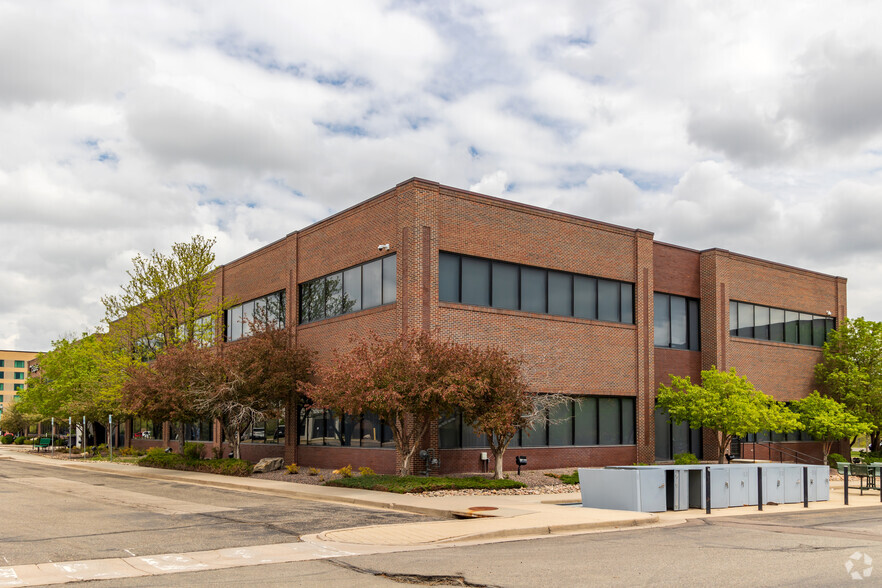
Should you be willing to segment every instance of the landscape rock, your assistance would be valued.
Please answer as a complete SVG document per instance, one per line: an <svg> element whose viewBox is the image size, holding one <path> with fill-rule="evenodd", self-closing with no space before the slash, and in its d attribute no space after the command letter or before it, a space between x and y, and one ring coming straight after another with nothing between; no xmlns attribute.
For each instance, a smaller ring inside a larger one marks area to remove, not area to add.
<svg viewBox="0 0 882 588"><path fill-rule="evenodd" d="M283 466L283 458L279 457L273 458L263 458L253 467L253 473L263 473L278 470Z"/></svg>

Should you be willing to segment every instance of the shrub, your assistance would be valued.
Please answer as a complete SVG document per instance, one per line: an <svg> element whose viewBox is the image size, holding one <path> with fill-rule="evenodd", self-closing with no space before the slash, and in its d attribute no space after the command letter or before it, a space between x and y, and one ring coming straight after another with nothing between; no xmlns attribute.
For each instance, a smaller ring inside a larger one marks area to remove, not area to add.
<svg viewBox="0 0 882 588"><path fill-rule="evenodd" d="M320 470L319 469L314 467L310 467L308 471L308 475L311 476L316 476L320 474Z"/></svg>
<svg viewBox="0 0 882 588"><path fill-rule="evenodd" d="M352 478L352 468L351 464L333 471L334 474L340 475L344 478Z"/></svg>
<svg viewBox="0 0 882 588"><path fill-rule="evenodd" d="M578 471L575 471L571 474L557 474L549 472L545 473L546 476L558 479L565 484L569 484L574 485L579 483Z"/></svg>
<svg viewBox="0 0 882 588"><path fill-rule="evenodd" d="M147 450L146 455L148 456L152 456L161 455L165 454L165 449L161 447L152 447Z"/></svg>
<svg viewBox="0 0 882 588"><path fill-rule="evenodd" d="M375 476L344 478L327 481L325 485L355 488L398 493L419 493L437 490L458 489L494 489L521 488L526 486L523 482L505 479L499 480L477 476L461 478L451 477L392 476L388 475L373 475Z"/></svg>
<svg viewBox="0 0 882 588"><path fill-rule="evenodd" d="M678 453L673 456L675 465L680 465L699 464L700 462L698 458L692 453L687 452L685 453Z"/></svg>
<svg viewBox="0 0 882 588"><path fill-rule="evenodd" d="M153 448L137 462L138 466L187 471L194 471L243 477L251 475L254 466L245 460L235 459L189 459L182 455L174 453L165 453L159 448Z"/></svg>
<svg viewBox="0 0 882 588"><path fill-rule="evenodd" d="M54 445L57 447L63 446L67 446L67 440L65 439L56 438L54 441Z"/></svg>
<svg viewBox="0 0 882 588"><path fill-rule="evenodd" d="M219 459L223 458L223 447L220 445L213 445L211 448L212 454L215 459Z"/></svg>
<svg viewBox="0 0 882 588"><path fill-rule="evenodd" d="M19 436L14 439L13 443L17 445L23 445L26 439L24 436Z"/></svg>
<svg viewBox="0 0 882 588"><path fill-rule="evenodd" d="M844 462L848 461L841 454L835 453L830 453L827 458L828 466L832 468L836 468L838 462Z"/></svg>
<svg viewBox="0 0 882 588"><path fill-rule="evenodd" d="M35 438L27 438L29 439L25 439L23 443L26 445L32 445L38 440Z"/></svg>
<svg viewBox="0 0 882 588"><path fill-rule="evenodd" d="M373 470L369 467L359 467L359 472L361 476L371 476L376 475L375 471Z"/></svg>
<svg viewBox="0 0 882 588"><path fill-rule="evenodd" d="M14 436L10 434L9 434L1 436L0 439L0 443L5 444L10 444L14 441Z"/></svg>
<svg viewBox="0 0 882 588"><path fill-rule="evenodd" d="M75 446L71 448L70 451L72 455L77 455L81 454L82 451L80 447L76 446Z"/></svg>
<svg viewBox="0 0 882 588"><path fill-rule="evenodd" d="M299 465L295 463L286 466L285 467L289 474L298 474L300 469Z"/></svg>
<svg viewBox="0 0 882 588"><path fill-rule="evenodd" d="M193 460L198 460L203 458L204 450L204 446L202 443L184 442L182 450L182 454L186 459Z"/></svg>

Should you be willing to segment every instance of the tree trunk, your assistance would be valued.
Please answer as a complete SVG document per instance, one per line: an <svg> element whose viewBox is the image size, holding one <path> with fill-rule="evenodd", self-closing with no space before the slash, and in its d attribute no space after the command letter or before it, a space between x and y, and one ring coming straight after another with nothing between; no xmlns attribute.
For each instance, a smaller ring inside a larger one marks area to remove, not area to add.
<svg viewBox="0 0 882 588"><path fill-rule="evenodd" d="M719 452L718 457L718 463L722 464L727 462L726 461L725 455L729 446L732 436L730 435L724 435L721 431L718 435Z"/></svg>
<svg viewBox="0 0 882 588"><path fill-rule="evenodd" d="M185 429L185 423L180 420L178 429L179 449L179 453L183 456Z"/></svg>
<svg viewBox="0 0 882 588"><path fill-rule="evenodd" d="M495 465L493 479L503 479L503 460L505 448L497 451L494 451Z"/></svg>

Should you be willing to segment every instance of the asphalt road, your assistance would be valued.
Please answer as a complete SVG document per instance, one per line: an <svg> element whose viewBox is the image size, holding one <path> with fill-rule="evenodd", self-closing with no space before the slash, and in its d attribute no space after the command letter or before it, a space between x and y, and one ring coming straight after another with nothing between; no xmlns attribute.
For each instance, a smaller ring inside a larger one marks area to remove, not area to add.
<svg viewBox="0 0 882 588"><path fill-rule="evenodd" d="M882 507L831 512L815 511L790 515L744 516L697 520L684 525L609 532L438 549L182 574L160 578L164 586L227 586L253 584L264 586L312 586L335 585L377 586L426 585L530 587L585 586L843 586L879 585L882 581ZM156 586L158 578L115 580L113 586ZM851 573L863 574L861 581L852 580ZM868 565L866 555L874 562Z"/></svg>
<svg viewBox="0 0 882 588"><path fill-rule="evenodd" d="M423 516L216 489L192 485L142 479L0 460L0 566L78 560L149 555L185 551L205 550L296 541L302 535L346 527L425 520Z"/></svg>

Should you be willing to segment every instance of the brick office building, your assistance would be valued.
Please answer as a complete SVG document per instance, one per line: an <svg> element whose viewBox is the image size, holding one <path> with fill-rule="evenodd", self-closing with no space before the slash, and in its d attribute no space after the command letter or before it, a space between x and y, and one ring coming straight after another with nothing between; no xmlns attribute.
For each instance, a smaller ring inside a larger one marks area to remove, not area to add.
<svg viewBox="0 0 882 588"><path fill-rule="evenodd" d="M346 349L351 333L390 336L414 328L438 331L439 336L475 344L496 344L524 357L528 383L539 393L565 393L573 398L547 425L519 435L506 454L505 468L513 467L515 455L527 455L530 468L623 464L667 459L680 450L702 454L702 432L672 425L654 411L655 390L673 373L698 379L701 369L735 367L760 389L780 400L800 399L813 390L813 372L825 334L846 312L846 280L716 249L698 251L653 241L653 234L460 190L421 179L413 179L217 269L215 293L243 302L227 312L224 329L227 342L244 336L240 320L257 305L278 303L295 340L317 351L319 361L329 361L335 348ZM249 460L274 454L310 466L367 465L380 472L393 472L396 458L388 429L372 415L342 418L322 411L302 412L288 434L275 422L252 427L242 451ZM457 415L446 415L424 442L440 458L440 472L479 471L488 449ZM135 445L169 444L169 428L135 421ZM819 454L817 446L798 437L769 439L774 445ZM193 425L191 438L218 442L219 427ZM417 458L414 469L421 471L425 465Z"/></svg>

